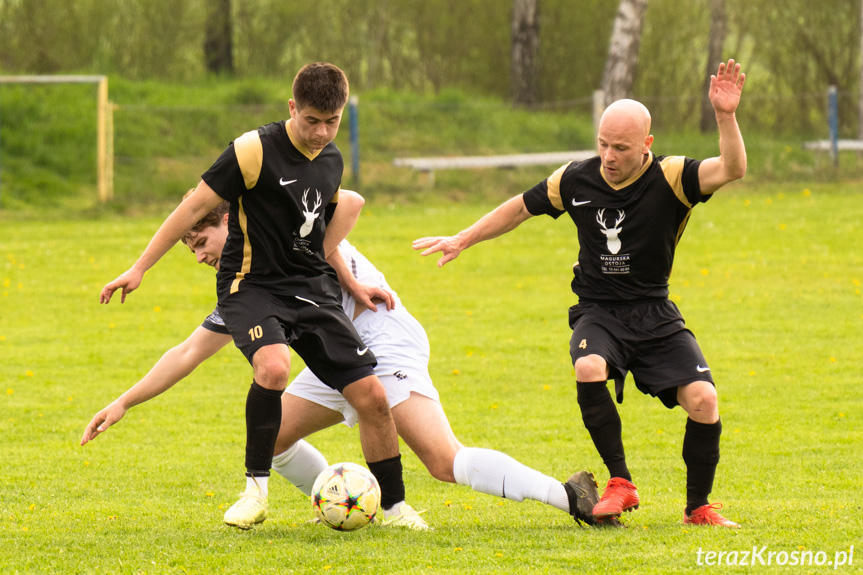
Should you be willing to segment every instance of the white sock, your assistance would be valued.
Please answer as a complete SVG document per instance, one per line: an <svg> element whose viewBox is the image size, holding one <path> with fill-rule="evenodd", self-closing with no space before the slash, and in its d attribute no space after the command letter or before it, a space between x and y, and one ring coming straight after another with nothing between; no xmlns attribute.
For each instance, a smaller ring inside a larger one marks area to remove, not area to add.
<svg viewBox="0 0 863 575"><path fill-rule="evenodd" d="M257 494L263 498L268 498L268 476L263 476L253 477L247 475L246 493Z"/></svg>
<svg viewBox="0 0 863 575"><path fill-rule="evenodd" d="M562 483L557 480L525 466L509 456L497 451L487 449L464 447L454 457L453 471L457 484L471 487L475 491L520 502L527 498L551 505L565 512L569 512L569 501Z"/></svg>
<svg viewBox="0 0 863 575"><path fill-rule="evenodd" d="M399 515L401 507L406 502L403 500L399 502L384 510L384 518L387 519L393 516Z"/></svg>
<svg viewBox="0 0 863 575"><path fill-rule="evenodd" d="M310 496L315 479L328 465L327 460L316 448L304 440L300 440L287 450L273 458L272 469L281 475L303 492L306 496Z"/></svg>

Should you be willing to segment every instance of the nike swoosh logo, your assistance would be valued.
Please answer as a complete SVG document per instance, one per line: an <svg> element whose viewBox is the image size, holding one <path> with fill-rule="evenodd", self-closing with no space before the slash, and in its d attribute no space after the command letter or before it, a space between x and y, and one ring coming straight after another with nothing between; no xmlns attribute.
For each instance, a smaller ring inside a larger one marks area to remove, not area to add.
<svg viewBox="0 0 863 575"><path fill-rule="evenodd" d="M573 199L572 204L575 208L576 207L586 204L591 203L591 201L590 200L586 201L577 202L574 200Z"/></svg>
<svg viewBox="0 0 863 575"><path fill-rule="evenodd" d="M583 498L587 496L587 490L583 487L579 485L576 485L570 484L576 492L578 496Z"/></svg>
<svg viewBox="0 0 863 575"><path fill-rule="evenodd" d="M358 356L362 356L363 355L368 351L368 347L363 348L365 349L360 350L358 347L356 351Z"/></svg>
<svg viewBox="0 0 863 575"><path fill-rule="evenodd" d="M696 370L699 372L705 372L710 371L710 368L708 367L703 367L699 365L697 365Z"/></svg>
<svg viewBox="0 0 863 575"><path fill-rule="evenodd" d="M286 186L297 181L296 179L288 181L286 181L283 179L281 177L279 183L281 184L279 185Z"/></svg>

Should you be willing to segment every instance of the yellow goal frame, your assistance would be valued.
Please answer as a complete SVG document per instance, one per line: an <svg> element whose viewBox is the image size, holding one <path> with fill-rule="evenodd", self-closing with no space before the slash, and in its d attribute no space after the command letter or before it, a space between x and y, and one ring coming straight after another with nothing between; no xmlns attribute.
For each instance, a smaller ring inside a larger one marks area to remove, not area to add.
<svg viewBox="0 0 863 575"><path fill-rule="evenodd" d="M18 76L0 76L0 84L43 84L56 83L97 84L97 182L100 201L104 203L113 199L113 180L114 148L113 137L114 133L113 120L114 105L108 100L108 77L100 75L20 75Z"/></svg>

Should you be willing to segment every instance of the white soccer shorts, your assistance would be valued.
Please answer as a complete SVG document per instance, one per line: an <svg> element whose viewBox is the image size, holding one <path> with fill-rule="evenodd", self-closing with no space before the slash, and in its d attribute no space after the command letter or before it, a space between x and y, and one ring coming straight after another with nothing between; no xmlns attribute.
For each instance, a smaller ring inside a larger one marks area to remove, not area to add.
<svg viewBox="0 0 863 575"><path fill-rule="evenodd" d="M377 313L367 310L355 319L353 323L364 342L376 356L378 363L374 370L386 390L390 409L408 399L412 391L439 402L439 395L434 386L428 371L430 351L428 338L422 326L402 305L388 312L384 304L379 304ZM357 413L339 392L331 388L318 379L309 368L305 368L287 387L286 392L343 414L345 426L353 427L358 421Z"/></svg>

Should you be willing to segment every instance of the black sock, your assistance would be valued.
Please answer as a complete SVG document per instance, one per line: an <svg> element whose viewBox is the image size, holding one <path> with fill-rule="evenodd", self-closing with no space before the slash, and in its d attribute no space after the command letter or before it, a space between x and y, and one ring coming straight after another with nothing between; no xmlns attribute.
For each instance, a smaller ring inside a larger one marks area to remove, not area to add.
<svg viewBox="0 0 863 575"><path fill-rule="evenodd" d="M402 471L401 455L400 454L392 458L375 462L367 462L368 468L378 481L381 491L381 508L387 509L400 502L405 500L405 488Z"/></svg>
<svg viewBox="0 0 863 575"><path fill-rule="evenodd" d="M631 482L631 476L626 464L622 438L622 427L620 418L613 400L606 386L606 381L599 382L577 382L577 400L580 407L583 421L597 449L608 469L611 477L620 477Z"/></svg>
<svg viewBox="0 0 863 575"><path fill-rule="evenodd" d="M697 508L708 504L708 497L712 489L716 470L720 457L720 451L719 447L722 428L721 421L711 424L700 423L688 418L683 443L682 457L687 468L687 504L686 511L687 515Z"/></svg>
<svg viewBox="0 0 863 575"><path fill-rule="evenodd" d="M245 463L248 472L255 476L268 476L272 464L273 452L281 422L281 401L282 391L267 389L253 381L247 396L246 409L246 417L247 437Z"/></svg>

